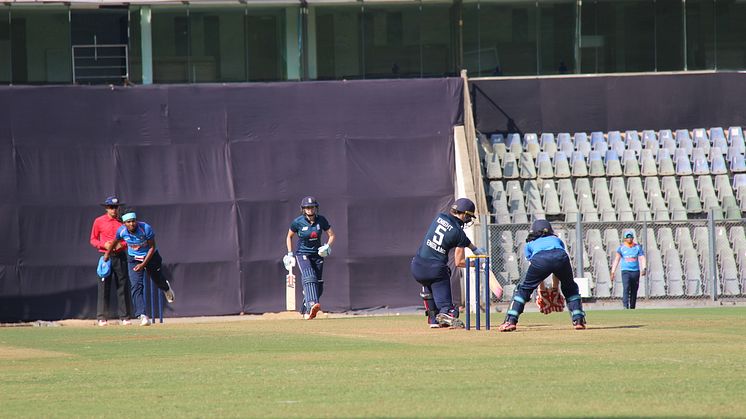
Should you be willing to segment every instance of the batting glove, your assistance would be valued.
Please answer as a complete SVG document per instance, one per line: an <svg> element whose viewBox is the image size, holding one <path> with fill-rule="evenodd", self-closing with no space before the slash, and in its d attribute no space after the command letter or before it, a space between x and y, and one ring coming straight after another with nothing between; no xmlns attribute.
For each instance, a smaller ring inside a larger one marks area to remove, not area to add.
<svg viewBox="0 0 746 419"><path fill-rule="evenodd" d="M283 257L283 263L285 267L285 269L289 271L290 270L295 266L296 262L292 252L289 252L288 254Z"/></svg>
<svg viewBox="0 0 746 419"><path fill-rule="evenodd" d="M474 249L473 252L476 255L482 256L487 255L488 251L484 248L479 247L479 248Z"/></svg>
<svg viewBox="0 0 746 419"><path fill-rule="evenodd" d="M318 249L318 255L322 257L326 257L330 255L331 253L331 247L327 244L325 244Z"/></svg>

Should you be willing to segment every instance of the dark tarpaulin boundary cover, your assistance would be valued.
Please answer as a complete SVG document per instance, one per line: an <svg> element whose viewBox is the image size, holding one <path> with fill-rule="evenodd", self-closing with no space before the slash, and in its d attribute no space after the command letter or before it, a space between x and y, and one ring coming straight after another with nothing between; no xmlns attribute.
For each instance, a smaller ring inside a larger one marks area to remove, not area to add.
<svg viewBox="0 0 746 419"><path fill-rule="evenodd" d="M384 306L399 307L419 304L418 287L409 274L409 263L432 217L454 198L454 166L452 128L462 120L462 79L443 79L174 86L143 86L124 88L64 86L0 88L0 230L0 321L96 317L96 251L87 243L93 219L103 213L100 202L113 193L137 210L139 218L153 226L165 269L177 294L177 302L166 308L166 317L283 311L285 234L304 194L316 196L339 238L325 266L324 310L336 311Z"/></svg>

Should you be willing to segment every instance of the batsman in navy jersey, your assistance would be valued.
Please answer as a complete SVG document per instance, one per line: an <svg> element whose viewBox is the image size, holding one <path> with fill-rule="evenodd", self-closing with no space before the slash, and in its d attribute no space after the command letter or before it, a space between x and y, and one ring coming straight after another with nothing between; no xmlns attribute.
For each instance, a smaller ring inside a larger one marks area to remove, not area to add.
<svg viewBox="0 0 746 419"><path fill-rule="evenodd" d="M310 320L315 318L321 308L320 299L323 292L323 268L324 258L331 254L331 247L335 239L334 233L327 219L318 213L319 205L314 197L308 196L301 201L301 215L293 220L288 231L286 241L288 254L282 259L286 267L291 267L297 263L301 272L304 300L301 311L305 319ZM294 252L292 241L294 236L298 237L297 247ZM328 239L326 244L322 244L322 236L325 231Z"/></svg>
<svg viewBox="0 0 746 419"><path fill-rule="evenodd" d="M458 318L458 310L452 302L452 298L450 280L451 272L448 266L449 253L450 249L456 249L454 257L456 267L465 267L465 260L463 248L469 247L475 254L486 254L485 250L476 248L471 242L463 230L464 225L471 223L474 216L475 206L471 200L464 198L459 198L451 207L449 213L441 213L437 215L431 224L419 249L411 264L411 271L415 280L422 285L421 296L423 300L429 325L433 328L449 326L454 327L463 327L463 323Z"/></svg>

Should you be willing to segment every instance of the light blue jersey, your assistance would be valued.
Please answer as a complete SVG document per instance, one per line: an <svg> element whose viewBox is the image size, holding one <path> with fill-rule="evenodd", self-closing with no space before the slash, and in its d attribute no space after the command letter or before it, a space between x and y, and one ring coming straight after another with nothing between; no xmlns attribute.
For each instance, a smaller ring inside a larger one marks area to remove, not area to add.
<svg viewBox="0 0 746 419"><path fill-rule="evenodd" d="M621 257L621 262L620 267L621 271L640 271L639 257L645 255L642 246L636 243L631 246L627 246L625 243L618 247L617 252Z"/></svg>
<svg viewBox="0 0 746 419"><path fill-rule="evenodd" d="M149 240L154 239L155 235L151 226L146 223L137 221L137 227L133 233L129 232L129 231L124 224L117 230L115 240L124 240L127 244L129 255L135 257L142 257L146 256L150 247L147 242Z"/></svg>
<svg viewBox="0 0 746 419"><path fill-rule="evenodd" d="M566 250L565 246L561 239L556 236L546 236L534 240L526 244L524 248L525 257L529 260L536 254L542 251L557 249Z"/></svg>

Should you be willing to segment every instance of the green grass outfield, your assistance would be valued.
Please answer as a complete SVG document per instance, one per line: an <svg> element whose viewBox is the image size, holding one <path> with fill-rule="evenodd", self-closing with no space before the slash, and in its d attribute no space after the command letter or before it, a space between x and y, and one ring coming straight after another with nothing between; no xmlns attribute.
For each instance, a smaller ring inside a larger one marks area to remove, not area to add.
<svg viewBox="0 0 746 419"><path fill-rule="evenodd" d="M90 327L0 328L0 417L304 417L746 417L746 307L696 309L672 309L589 312L589 330L573 331L566 313L553 314L525 313L516 333L427 329L421 315L333 318L310 321L276 320L165 324L146 328L133 326ZM503 317L494 314L491 321L496 326Z"/></svg>

